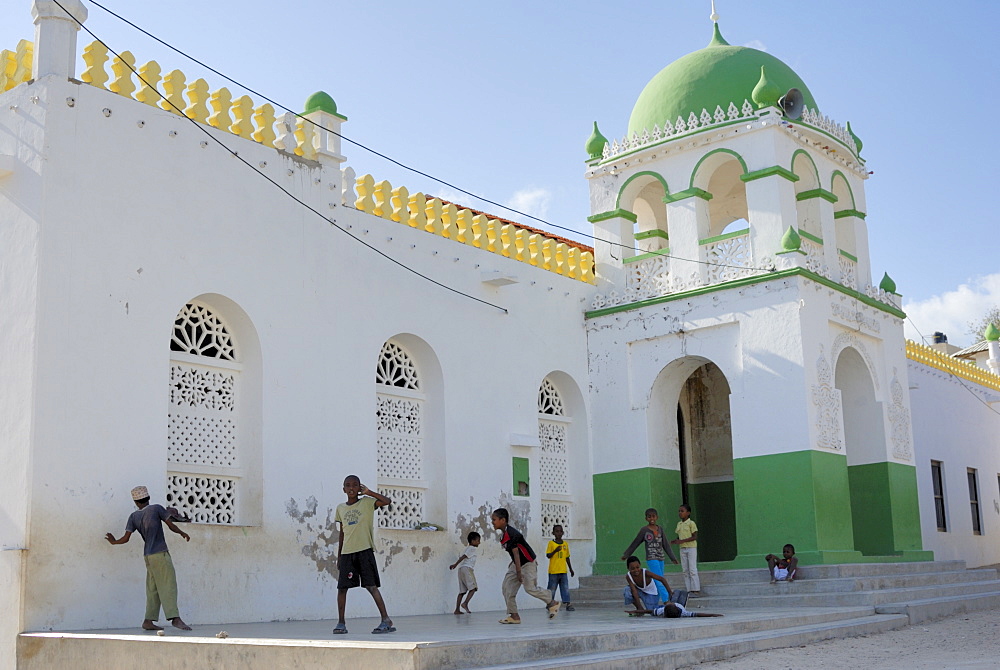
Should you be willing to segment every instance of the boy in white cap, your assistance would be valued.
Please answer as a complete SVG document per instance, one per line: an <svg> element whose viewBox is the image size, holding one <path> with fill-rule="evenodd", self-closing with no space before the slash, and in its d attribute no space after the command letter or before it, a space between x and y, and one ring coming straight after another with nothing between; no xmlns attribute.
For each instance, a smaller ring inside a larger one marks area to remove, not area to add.
<svg viewBox="0 0 1000 670"><path fill-rule="evenodd" d="M158 618L161 605L165 616L175 627L184 630L192 630L178 614L176 575L164 537L161 521L165 523L171 531L182 536L186 541L190 541L190 536L175 525L168 510L157 504L149 505L150 497L146 486L137 486L130 491L138 510L129 516L124 535L117 540L112 533L107 533L105 537L110 544L116 545L128 542L133 532L137 529L144 541L144 558L147 570L145 619L142 624L143 630L163 630L154 623Z"/></svg>

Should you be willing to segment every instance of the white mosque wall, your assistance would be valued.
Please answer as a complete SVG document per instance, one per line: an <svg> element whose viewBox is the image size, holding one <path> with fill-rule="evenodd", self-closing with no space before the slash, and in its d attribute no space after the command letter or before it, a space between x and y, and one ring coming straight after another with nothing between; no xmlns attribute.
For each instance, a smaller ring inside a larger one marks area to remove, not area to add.
<svg viewBox="0 0 1000 670"><path fill-rule="evenodd" d="M1000 563L1000 416L995 412L1000 403L1000 393L926 365L909 361L909 389L915 446L922 537L925 549L932 550L937 560L961 559L970 567ZM938 530L931 465L932 460L941 463L945 512L945 530ZM974 471L979 501L980 533L975 533L969 482L970 469Z"/></svg>
<svg viewBox="0 0 1000 670"><path fill-rule="evenodd" d="M2 428L11 445L12 485L3 488L3 541L25 550L3 552L3 574L16 574L23 555L26 593L21 630L132 626L142 617L144 574L139 537L121 548L106 544L103 533L121 534L133 506L127 491L136 484L148 485L155 503L165 497L170 332L179 309L197 298L234 323L236 346L245 348L243 414L247 480L255 480L239 513L240 525L192 524L190 544L168 532L167 539L179 574L181 615L192 622L330 618L336 609L334 509L344 499L342 480L352 472L376 487L375 367L381 347L390 338L419 343L418 366L439 366L433 413L435 441L426 489L442 499L444 532L389 530L376 533L383 590L391 615L450 611L456 592L455 573L449 571L470 529L484 534L474 609L502 609L499 584L507 563L489 526L489 510L506 504L536 550L542 552L537 393L543 378L554 378L574 416L569 458L574 566L586 575L593 551L586 340L582 312L593 286L345 207L340 202L341 172L209 129L272 179L390 257L468 295L504 307L508 313L436 286L364 248L266 182L181 117L95 88L45 78L5 94L0 150L17 156L16 170L2 184L4 303L20 327L0 331L3 372ZM512 497L512 461L514 456L529 458L533 485L527 498ZM374 615L370 597L359 588L348 597L348 616ZM518 283L498 287L482 282L484 272L501 269Z"/></svg>

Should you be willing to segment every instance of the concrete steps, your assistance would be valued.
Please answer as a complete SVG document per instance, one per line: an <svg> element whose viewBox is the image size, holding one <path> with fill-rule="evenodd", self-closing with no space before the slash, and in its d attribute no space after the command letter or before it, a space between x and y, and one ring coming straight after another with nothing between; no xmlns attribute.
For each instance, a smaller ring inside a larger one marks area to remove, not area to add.
<svg viewBox="0 0 1000 670"><path fill-rule="evenodd" d="M483 666L481 670L506 670L516 668L546 669L555 668L601 668L607 670L662 670L729 658L750 652L805 644L828 639L873 634L907 626L909 621L905 614L873 614L819 623L813 623L742 633L724 633L725 625L714 631L699 629L701 635L695 639L676 640L615 652L606 651L501 665ZM679 619L670 621L684 625Z"/></svg>
<svg viewBox="0 0 1000 670"><path fill-rule="evenodd" d="M707 571L701 573L702 591L706 596L690 602L709 610L724 610L747 607L877 607L888 613L908 612L913 615L914 621L947 614L993 607L1000 589L1000 580L995 569L966 570L963 561L850 564L800 567L798 579L793 583L770 584L767 569ZM581 579L581 588L573 593L574 605L584 608L620 606L624 576L596 576ZM683 583L680 575L671 573L666 576L674 587Z"/></svg>

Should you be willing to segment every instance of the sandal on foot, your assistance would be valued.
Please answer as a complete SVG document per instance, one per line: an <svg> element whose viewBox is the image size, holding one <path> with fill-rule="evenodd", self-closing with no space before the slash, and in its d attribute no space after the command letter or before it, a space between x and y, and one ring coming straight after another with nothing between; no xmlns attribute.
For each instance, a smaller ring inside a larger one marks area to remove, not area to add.
<svg viewBox="0 0 1000 670"><path fill-rule="evenodd" d="M392 626L391 620L384 620L371 632L374 634L383 634L392 632L396 632L396 628Z"/></svg>
<svg viewBox="0 0 1000 670"><path fill-rule="evenodd" d="M499 620L499 623L504 624L521 624L521 619L515 619L511 616L507 616L506 618Z"/></svg>
<svg viewBox="0 0 1000 670"><path fill-rule="evenodd" d="M335 634L347 634L348 630L346 627L345 623L339 623L333 628L332 633Z"/></svg>

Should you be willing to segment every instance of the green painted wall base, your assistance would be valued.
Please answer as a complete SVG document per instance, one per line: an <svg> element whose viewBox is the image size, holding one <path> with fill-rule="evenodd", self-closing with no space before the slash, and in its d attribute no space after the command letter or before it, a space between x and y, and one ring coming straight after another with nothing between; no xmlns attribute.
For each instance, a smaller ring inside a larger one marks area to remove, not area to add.
<svg viewBox="0 0 1000 670"><path fill-rule="evenodd" d="M659 523L671 539L676 517L676 510L681 499L680 471L649 467L632 470L598 474L593 476L597 551L594 574L624 574L625 570L621 556L645 522L644 511L651 507L657 509L659 514ZM636 552L640 559L645 559L644 548L640 545Z"/></svg>
<svg viewBox="0 0 1000 670"><path fill-rule="evenodd" d="M933 560L933 553L922 550L915 467L887 462L848 467L844 454L807 450L734 460L734 482L689 485L694 520L699 524L699 554L701 570L763 568L766 553L779 553L785 543L793 543L802 565ZM621 555L642 525L645 508L656 507L667 535L672 538L681 491L680 472L656 467L594 475L597 552L594 574L623 574ZM677 572L679 568L668 565L667 572ZM644 558L641 546L635 553Z"/></svg>

